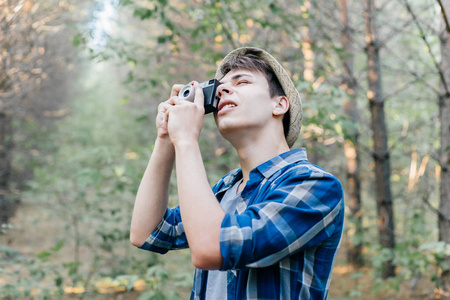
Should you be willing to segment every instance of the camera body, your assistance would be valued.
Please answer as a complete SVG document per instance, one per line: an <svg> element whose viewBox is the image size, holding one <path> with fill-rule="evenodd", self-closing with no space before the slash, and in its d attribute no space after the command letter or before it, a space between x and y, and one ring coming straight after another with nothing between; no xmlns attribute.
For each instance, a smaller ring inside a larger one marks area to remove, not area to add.
<svg viewBox="0 0 450 300"><path fill-rule="evenodd" d="M202 88L204 96L204 102L205 114L213 112L217 110L220 99L217 95L217 87L221 84L218 80L214 79L210 79L210 80L200 83L200 85ZM188 101L193 102L195 97L195 91L192 85L188 84L181 89L178 95L179 99Z"/></svg>

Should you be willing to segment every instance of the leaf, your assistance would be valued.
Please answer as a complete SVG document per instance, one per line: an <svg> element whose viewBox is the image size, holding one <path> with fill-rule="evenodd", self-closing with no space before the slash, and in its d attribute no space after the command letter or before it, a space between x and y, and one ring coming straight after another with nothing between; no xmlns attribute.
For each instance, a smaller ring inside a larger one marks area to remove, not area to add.
<svg viewBox="0 0 450 300"><path fill-rule="evenodd" d="M43 251L41 252L36 256L39 258L39 259L44 261L48 259L52 254L51 252L47 251Z"/></svg>
<svg viewBox="0 0 450 300"><path fill-rule="evenodd" d="M148 268L146 275L148 277L153 277L160 278L162 281L163 283L168 277L168 275L166 271L160 266L154 265L156 266L150 266L152 267Z"/></svg>
<svg viewBox="0 0 450 300"><path fill-rule="evenodd" d="M124 175L125 171L125 170L124 166L117 166L114 168L114 172L117 177L122 177Z"/></svg>
<svg viewBox="0 0 450 300"><path fill-rule="evenodd" d="M129 104L128 103L132 100L128 97L122 99L120 99L119 102L121 105Z"/></svg>
<svg viewBox="0 0 450 300"><path fill-rule="evenodd" d="M76 46L84 45L86 44L86 40L84 36L80 33L76 34L73 38L72 42L73 46L78 47Z"/></svg>
<svg viewBox="0 0 450 300"><path fill-rule="evenodd" d="M55 246L50 249L53 252L58 252L64 245L64 240L63 242L62 240L58 242Z"/></svg>
<svg viewBox="0 0 450 300"><path fill-rule="evenodd" d="M119 3L119 5L124 6L130 5L134 3L133 2L132 0L120 0Z"/></svg>
<svg viewBox="0 0 450 300"><path fill-rule="evenodd" d="M173 23L171 21L167 20L165 23L165 24L169 30L170 29L172 31L174 31L175 27Z"/></svg>
<svg viewBox="0 0 450 300"><path fill-rule="evenodd" d="M198 43L192 43L190 46L190 50L194 52L196 52L204 48L205 46L205 44L203 40Z"/></svg>
<svg viewBox="0 0 450 300"><path fill-rule="evenodd" d="M154 10L146 8L136 8L134 11L133 16L140 18L142 20L151 18L153 16Z"/></svg>
<svg viewBox="0 0 450 300"><path fill-rule="evenodd" d="M335 123L334 128L337 134L341 135L343 134L342 125L339 123Z"/></svg>
<svg viewBox="0 0 450 300"><path fill-rule="evenodd" d="M59 287L60 286L62 285L63 281L62 277L57 277L55 280L55 285Z"/></svg>
<svg viewBox="0 0 450 300"><path fill-rule="evenodd" d="M116 278L116 280L120 282L121 284L125 284L127 291L131 291L133 289L135 282L139 280L139 277L136 275L121 275Z"/></svg>
<svg viewBox="0 0 450 300"><path fill-rule="evenodd" d="M139 117L138 117L134 120L138 122L146 121L148 120L148 116L144 115Z"/></svg>
<svg viewBox="0 0 450 300"><path fill-rule="evenodd" d="M160 6L164 6L162 7L166 6L168 1L166 0L158 0L158 2L162 5Z"/></svg>
<svg viewBox="0 0 450 300"><path fill-rule="evenodd" d="M166 42L167 38L166 36L159 36L157 39L158 43L161 44L162 44Z"/></svg>
<svg viewBox="0 0 450 300"><path fill-rule="evenodd" d="M63 263L63 267L64 267L68 269L68 275L70 276L76 274L78 271L78 267L79 267L81 263L74 262L70 262L68 263Z"/></svg>

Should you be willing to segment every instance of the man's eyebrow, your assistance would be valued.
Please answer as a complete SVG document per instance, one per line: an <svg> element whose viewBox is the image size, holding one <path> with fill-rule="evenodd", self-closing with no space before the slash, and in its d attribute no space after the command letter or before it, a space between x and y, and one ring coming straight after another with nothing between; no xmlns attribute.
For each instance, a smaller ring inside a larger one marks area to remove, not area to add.
<svg viewBox="0 0 450 300"><path fill-rule="evenodd" d="M244 74L236 74L230 79L233 81L237 80L243 77L253 77L252 75L243 73Z"/></svg>

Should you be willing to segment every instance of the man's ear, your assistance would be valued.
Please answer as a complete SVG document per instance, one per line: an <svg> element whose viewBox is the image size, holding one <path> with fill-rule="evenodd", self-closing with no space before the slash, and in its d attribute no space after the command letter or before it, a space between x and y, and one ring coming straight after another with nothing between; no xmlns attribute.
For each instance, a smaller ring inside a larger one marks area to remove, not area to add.
<svg viewBox="0 0 450 300"><path fill-rule="evenodd" d="M277 96L276 98L275 96L275 101L273 111L273 115L277 116L280 115L284 115L289 109L289 102L286 96Z"/></svg>

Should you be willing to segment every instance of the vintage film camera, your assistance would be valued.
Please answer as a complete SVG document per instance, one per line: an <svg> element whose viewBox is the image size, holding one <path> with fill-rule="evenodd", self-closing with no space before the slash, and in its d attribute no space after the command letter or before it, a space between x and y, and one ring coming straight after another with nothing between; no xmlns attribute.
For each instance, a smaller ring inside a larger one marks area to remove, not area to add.
<svg viewBox="0 0 450 300"><path fill-rule="evenodd" d="M200 83L200 85L203 89L205 114L213 112L217 110L220 98L217 95L217 87L221 84L218 80L214 79L210 79L210 80ZM181 89L178 96L180 100L185 100L193 102L194 101L195 93L194 87L192 85L188 84Z"/></svg>

